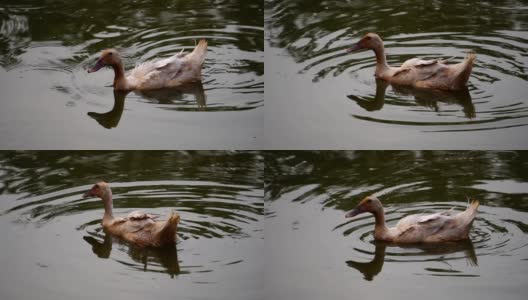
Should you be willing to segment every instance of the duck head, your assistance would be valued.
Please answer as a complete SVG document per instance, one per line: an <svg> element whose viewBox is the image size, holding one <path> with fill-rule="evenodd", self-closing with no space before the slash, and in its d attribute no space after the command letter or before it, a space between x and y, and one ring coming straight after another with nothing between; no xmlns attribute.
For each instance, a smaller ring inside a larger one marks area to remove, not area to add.
<svg viewBox="0 0 528 300"><path fill-rule="evenodd" d="M114 49L107 49L102 52L102 53L95 66L94 66L88 70L88 73L96 72L100 69L105 66L119 66L122 64L120 55L118 51Z"/></svg>
<svg viewBox="0 0 528 300"><path fill-rule="evenodd" d="M102 181L100 181L93 185L91 189L85 193L84 192L83 198L97 197L103 199L107 199L111 198L112 193L110 187L106 182Z"/></svg>
<svg viewBox="0 0 528 300"><path fill-rule="evenodd" d="M345 217L350 218L363 213L368 212L375 214L379 213L382 208L383 210L382 205L380 201L377 197L376 197L372 195L366 197L362 200L360 202L354 209L346 213Z"/></svg>
<svg viewBox="0 0 528 300"><path fill-rule="evenodd" d="M378 49L382 47L383 47L383 42L381 38L377 34L373 33L367 33L362 37L360 41L355 44L351 47L346 50L349 53L358 51L362 49Z"/></svg>

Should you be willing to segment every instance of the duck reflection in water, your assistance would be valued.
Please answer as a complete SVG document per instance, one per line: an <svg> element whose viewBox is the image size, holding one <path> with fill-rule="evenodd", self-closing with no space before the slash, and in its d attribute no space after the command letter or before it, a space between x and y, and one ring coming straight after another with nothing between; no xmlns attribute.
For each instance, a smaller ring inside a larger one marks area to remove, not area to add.
<svg viewBox="0 0 528 300"><path fill-rule="evenodd" d="M177 104L176 110L188 111L193 110L206 111L206 97L202 82L194 82L176 88L152 90L150 91L134 91L134 93L152 102L155 102L161 104ZM88 112L88 115L95 120L102 126L109 129L117 127L120 121L124 108L124 101L129 92L130 91L120 91L114 89L114 105L112 109L106 113ZM197 108L193 108L189 107L187 101L184 99L186 94L193 95L196 103Z"/></svg>
<svg viewBox="0 0 528 300"><path fill-rule="evenodd" d="M159 266L164 268L166 273L172 278L176 275L181 274L178 258L176 246L175 244L155 248L151 247L140 247L130 243L121 242L117 239L114 240L128 247L127 253L133 261L141 264L141 267L128 262L118 260L118 262L145 272L164 272L152 268L152 266ZM91 245L93 253L100 258L109 258L112 250L113 239L111 235L105 233L101 230L104 236L101 236L100 233L95 233L89 232L89 235L84 236L83 239ZM151 268L149 270L149 264Z"/></svg>
<svg viewBox="0 0 528 300"><path fill-rule="evenodd" d="M469 239L467 240L437 244L399 244L380 241L373 241L375 248L374 256L371 262L359 262L351 260L345 262L347 265L357 270L363 274L365 280L372 281L375 276L379 274L382 270L383 265L385 261L386 247L396 247L408 249L418 249L423 252L417 253L415 252L407 254L394 254L394 256L411 256L415 257L422 256L439 255L438 259L432 259L435 261L444 261L444 254L450 254L460 252L464 252L465 258L471 266L478 266L478 262L472 241ZM368 252L355 248L355 250L364 253L371 254Z"/></svg>
<svg viewBox="0 0 528 300"><path fill-rule="evenodd" d="M368 111L372 111L381 110L385 102L385 96L387 87L391 85L394 92L397 94L405 96L413 96L417 105L431 108L438 113L439 110L438 102L451 105L454 104L461 106L465 116L469 119L475 118L476 114L474 105L473 105L471 96L467 87L462 88L461 90L453 91L449 91L429 89L420 89L409 86L404 86L392 84L380 79L376 79L376 91L374 99L366 99L360 96L352 95L346 96Z"/></svg>
<svg viewBox="0 0 528 300"><path fill-rule="evenodd" d="M88 112L88 116L92 117L95 120L103 127L109 129L117 127L121 118L124 107L124 101L128 92L115 90L113 91L114 97L114 105L112 109L106 113Z"/></svg>

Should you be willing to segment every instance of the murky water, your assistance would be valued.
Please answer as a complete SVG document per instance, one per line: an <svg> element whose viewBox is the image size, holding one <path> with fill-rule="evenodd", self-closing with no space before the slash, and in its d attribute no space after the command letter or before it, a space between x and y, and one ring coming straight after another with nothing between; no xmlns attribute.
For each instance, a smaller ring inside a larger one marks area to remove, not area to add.
<svg viewBox="0 0 528 300"><path fill-rule="evenodd" d="M200 152L0 152L0 263L4 269L0 274L0 299L62 299L102 297L136 299L154 298L159 299L262 299L263 260L261 252L264 234L261 220L263 213L263 160L259 153ZM114 215L126 215L133 210L140 210L164 217L174 208L181 216L176 246L159 249L140 248L115 240L103 232L100 223L104 209L99 199L82 199L82 194L95 182L102 179L110 182L114 196Z"/></svg>
<svg viewBox="0 0 528 300"><path fill-rule="evenodd" d="M528 172L528 152L410 152L371 151L365 152L329 151L315 152L266 152L265 254L268 262L265 283L266 295L271 299L383 299L408 299L420 294L433 299L459 298L470 299L500 298L523 299L527 291L526 280L528 252ZM429 246L424 245L404 247L374 241L372 234L374 223L372 215L361 215L351 219L344 219L345 212L354 208L362 197L376 193L384 204L388 224L393 225L405 215L454 209L459 212L467 207L467 197L480 199L481 205L470 234L470 241Z"/></svg>
<svg viewBox="0 0 528 300"><path fill-rule="evenodd" d="M528 104L526 96L528 89L528 15L525 1L484 2L480 1L435 1L417 4L413 1L312 1L268 0L266 4L266 81L265 144L274 149L336 149L350 148L357 149L387 148L420 149L440 148L461 149L524 149L528 146L525 132L528 119ZM345 53L345 49L360 39L365 32L376 32L383 38L389 65L398 66L410 58L452 58L452 62L460 62L468 51L474 51L477 57L467 89L456 93L437 92L394 87L374 79L375 58L373 52Z"/></svg>
<svg viewBox="0 0 528 300"><path fill-rule="evenodd" d="M263 44L263 1L176 1L113 1L109 3L99 1L82 3L69 1L3 1L0 5L0 133L3 149L81 148L112 149L162 148L167 149L251 149L259 147L261 131L264 81ZM191 51L199 38L206 38L209 44L202 74L202 84L184 88L153 92L115 95L112 90L113 70L107 69L89 75L85 70L94 64L103 49L113 47L123 52L125 70L133 68L136 63L168 57L182 51Z"/></svg>

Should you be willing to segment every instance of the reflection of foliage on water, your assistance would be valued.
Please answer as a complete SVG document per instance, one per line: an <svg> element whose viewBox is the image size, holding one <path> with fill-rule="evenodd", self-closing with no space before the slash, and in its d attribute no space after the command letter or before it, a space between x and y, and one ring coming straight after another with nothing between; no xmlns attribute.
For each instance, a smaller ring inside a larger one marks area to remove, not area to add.
<svg viewBox="0 0 528 300"><path fill-rule="evenodd" d="M503 205L528 212L528 207L525 201L519 201L519 195L476 191L470 187L484 180L513 180L521 182L528 182L528 152L460 151L301 151L293 152L265 152L266 164L265 180L267 201L274 201L289 192L313 183L314 187L298 197L298 201L308 201L320 195L327 195L328 200L324 202L324 206L333 207L343 210L352 209L360 197L380 189L413 183L421 183L403 188L382 199L387 203L409 203L417 201L433 202L438 201L465 201L466 196L476 197L485 205L488 199L496 205ZM408 196L412 190L413 200ZM351 191L357 196L351 197Z"/></svg>
<svg viewBox="0 0 528 300"><path fill-rule="evenodd" d="M64 44L70 46L88 43L89 52L95 52L109 45L116 47L128 47L137 44L137 33L153 27L159 31L177 32L179 36L198 36L212 33L206 30L223 30L233 32L233 26L242 26L236 29L236 39L229 39L239 49L248 51L263 50L262 31L247 30L244 26L262 27L263 13L263 1L224 1L213 5L207 0L186 1L182 0L163 1L159 0L123 1L53 1L49 0L29 1L7 0L0 3L0 22L0 54L5 57L0 60L0 65L7 65L16 61L16 57L25 51L30 42L60 41ZM104 45L97 44L97 38L105 40ZM109 19L113 25L109 27ZM78 57L72 59L79 61Z"/></svg>
<svg viewBox="0 0 528 300"><path fill-rule="evenodd" d="M421 2L418 6L415 1L330 1L266 0L265 7L267 11L266 27L269 32L268 40L273 47L285 48L299 62L315 56L328 50L333 43L341 39L351 41L368 31L374 31L385 37L404 34L417 34L427 32L463 32L467 34L485 35L495 31L506 30L515 30L520 31L528 29L528 17L520 7L525 7L524 1L508 1L497 6L487 2L477 1L441 1Z"/></svg>
<svg viewBox="0 0 528 300"><path fill-rule="evenodd" d="M257 187L262 186L262 159L258 152L196 151L74 151L31 151L17 152L5 151L0 153L0 194L7 194L18 193L32 196L82 185L88 185L98 180L105 180L111 182L152 181L159 180L180 180L213 181L218 183L253 186Z"/></svg>
<svg viewBox="0 0 528 300"><path fill-rule="evenodd" d="M28 36L28 20L26 16L18 15L4 15L0 9L0 23L1 21L0 30L0 66L15 64L17 62L16 57L22 54L24 48L28 47L30 40Z"/></svg>

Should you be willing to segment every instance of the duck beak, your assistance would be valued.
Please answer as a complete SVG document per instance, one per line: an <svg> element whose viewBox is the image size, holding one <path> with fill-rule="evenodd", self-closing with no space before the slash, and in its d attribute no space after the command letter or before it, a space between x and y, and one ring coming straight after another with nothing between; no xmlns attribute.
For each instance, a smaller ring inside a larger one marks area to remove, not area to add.
<svg viewBox="0 0 528 300"><path fill-rule="evenodd" d="M82 197L84 199L89 198L95 196L92 192L92 190L88 190L90 191L85 192Z"/></svg>
<svg viewBox="0 0 528 300"><path fill-rule="evenodd" d="M103 59L99 59L94 67L93 67L89 69L88 68L88 73L96 72L97 71L106 65L104 63L102 60Z"/></svg>
<svg viewBox="0 0 528 300"><path fill-rule="evenodd" d="M345 218L350 218L355 216L364 212L364 211L357 207L356 208L346 213Z"/></svg>
<svg viewBox="0 0 528 300"><path fill-rule="evenodd" d="M351 47L347 49L346 50L347 53L355 52L359 50L363 49L363 48L360 44L359 42L355 44Z"/></svg>

